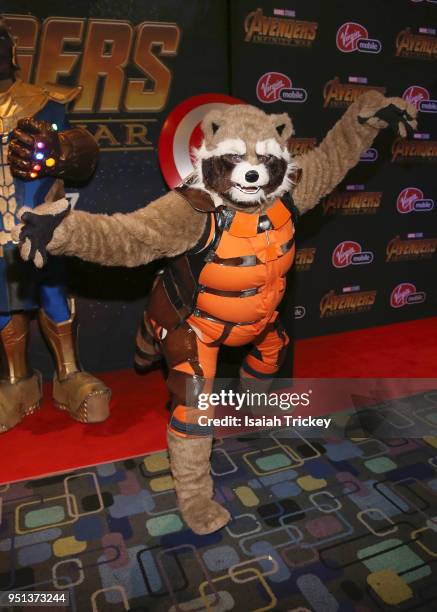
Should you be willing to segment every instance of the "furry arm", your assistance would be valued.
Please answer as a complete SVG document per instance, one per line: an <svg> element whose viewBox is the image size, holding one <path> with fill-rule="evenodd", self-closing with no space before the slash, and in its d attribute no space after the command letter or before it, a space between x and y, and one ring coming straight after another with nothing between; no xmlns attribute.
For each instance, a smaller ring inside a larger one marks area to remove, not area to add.
<svg viewBox="0 0 437 612"><path fill-rule="evenodd" d="M354 102L329 132L317 148L302 156L296 158L296 163L302 170L301 179L293 191L293 199L300 213L304 213L317 205L321 198L329 194L344 177L350 169L358 163L361 154L369 148L379 131L389 125L395 129L403 138L417 126L415 119L417 112L414 106L399 98L387 98L375 90L364 93Z"/></svg>
<svg viewBox="0 0 437 612"><path fill-rule="evenodd" d="M20 210L20 217L26 225L18 225L14 230L14 239L21 244L20 251L24 260L33 260L37 268L45 264L45 249L55 255L68 255L104 265L133 267L144 264L163 257L172 257L187 251L195 245L201 236L206 222L206 215L196 211L180 196L176 192L171 191L143 208L129 214L93 214L82 211L69 212L68 202L64 199L51 204L44 204L32 210L24 208Z"/></svg>

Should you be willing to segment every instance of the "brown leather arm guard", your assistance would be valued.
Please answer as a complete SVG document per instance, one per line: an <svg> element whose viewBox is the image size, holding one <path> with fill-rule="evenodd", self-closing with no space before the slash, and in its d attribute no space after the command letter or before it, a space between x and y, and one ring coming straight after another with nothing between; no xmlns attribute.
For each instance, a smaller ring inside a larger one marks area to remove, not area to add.
<svg viewBox="0 0 437 612"><path fill-rule="evenodd" d="M97 163L99 152L98 146L92 135L87 130L77 127L59 133L61 152L60 156L61 160L62 171L61 176L67 180L78 181L84 181L91 177L95 170Z"/></svg>

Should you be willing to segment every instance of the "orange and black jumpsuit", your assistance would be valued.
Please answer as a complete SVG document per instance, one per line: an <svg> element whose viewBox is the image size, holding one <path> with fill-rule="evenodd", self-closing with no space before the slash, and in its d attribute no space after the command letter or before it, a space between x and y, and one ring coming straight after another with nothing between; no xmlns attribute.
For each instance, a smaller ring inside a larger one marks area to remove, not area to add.
<svg viewBox="0 0 437 612"><path fill-rule="evenodd" d="M197 410L187 404L187 384L189 382L191 398L205 390L205 385L215 377L219 345L236 346L253 344L253 348L243 362L240 372L242 377L271 378L279 368L289 340L278 319L277 308L284 294L287 272L293 264L295 254L293 212L294 207L290 196L277 201L262 215L250 214L226 208L216 209L207 193L187 186L176 189L192 207L208 215L203 236L191 251L170 261L155 283L137 344L137 357L152 361L158 357L154 353L158 345L166 360L169 370L167 384L173 396L173 410L169 426L174 433L184 436L210 435L211 431L196 424Z"/></svg>

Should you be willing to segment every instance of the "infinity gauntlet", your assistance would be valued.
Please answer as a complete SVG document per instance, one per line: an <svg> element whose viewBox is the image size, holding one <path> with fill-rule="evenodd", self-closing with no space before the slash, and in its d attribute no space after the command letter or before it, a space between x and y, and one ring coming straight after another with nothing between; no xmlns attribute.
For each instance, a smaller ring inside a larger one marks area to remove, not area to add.
<svg viewBox="0 0 437 612"><path fill-rule="evenodd" d="M49 176L76 181L80 181L92 174L95 168L98 155L98 147L93 137L85 130L81 128L75 128L59 132L56 124L29 117L19 120L10 140L8 160L12 174L24 180L33 180Z"/></svg>

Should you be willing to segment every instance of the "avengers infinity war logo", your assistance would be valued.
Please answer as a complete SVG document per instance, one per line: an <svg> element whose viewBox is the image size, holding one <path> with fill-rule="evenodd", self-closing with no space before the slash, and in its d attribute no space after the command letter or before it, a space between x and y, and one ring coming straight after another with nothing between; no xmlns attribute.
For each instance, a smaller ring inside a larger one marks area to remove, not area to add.
<svg viewBox="0 0 437 612"><path fill-rule="evenodd" d="M416 287L413 283L404 282L396 286L393 290L390 297L390 304L393 309L425 302L426 298L426 293L422 291L417 291Z"/></svg>
<svg viewBox="0 0 437 612"><path fill-rule="evenodd" d="M344 268L353 265L363 265L372 263L374 258L373 252L367 251L363 251L361 245L354 241L343 241L336 246L332 254L332 265L336 268Z"/></svg>
<svg viewBox="0 0 437 612"><path fill-rule="evenodd" d="M61 74L65 85L82 85L82 93L71 109L73 123L80 123L91 131L101 146L101 150L154 149L148 135L150 124L156 121L156 117L144 118L143 114L159 113L166 107L173 77L171 68L172 58L177 55L181 36L180 28L176 23L156 22L144 22L134 25L124 20L118 20L54 17L47 18L42 23L32 15L7 15L6 20L17 43L17 53L22 79L36 84L57 83ZM79 119L74 117L93 113L102 115L99 119ZM120 113L129 116L122 120L111 116Z"/></svg>
<svg viewBox="0 0 437 612"><path fill-rule="evenodd" d="M391 161L394 162L406 163L410 162L423 163L435 163L437 160L437 141L428 140L429 136L428 134L420 134L416 133L414 139L408 139L398 138L394 140L391 149Z"/></svg>
<svg viewBox="0 0 437 612"><path fill-rule="evenodd" d="M323 92L324 102L323 107L330 107L343 108L347 107L358 99L362 94L370 89L378 91L383 94L387 91L385 87L351 82L344 84L340 82L339 77L336 77L325 84Z"/></svg>
<svg viewBox="0 0 437 612"><path fill-rule="evenodd" d="M437 37L428 35L429 28L420 28L425 32L413 33L411 32L410 28L407 28L398 33L396 40L396 56L404 58L416 59L433 60L437 59Z"/></svg>
<svg viewBox="0 0 437 612"><path fill-rule="evenodd" d="M435 254L437 247L437 238L423 238L422 235L412 234L405 239L401 239L399 235L394 238L387 244L386 253L386 262L395 262L413 260L418 260L429 259Z"/></svg>
<svg viewBox="0 0 437 612"><path fill-rule="evenodd" d="M380 206L382 197L382 192L373 192L361 191L357 192L349 191L335 191L326 197L322 204L324 215L335 214L347 215L370 214L375 214L378 210Z"/></svg>
<svg viewBox="0 0 437 612"><path fill-rule="evenodd" d="M261 76L257 83L256 92L258 99L264 103L271 103L279 101L300 103L305 102L308 96L307 91L301 88L292 87L292 83L289 77L281 73L275 72L268 72Z"/></svg>
<svg viewBox="0 0 437 612"><path fill-rule="evenodd" d="M400 192L396 202L397 210L400 214L407 214L413 212L428 212L434 210L434 201L429 198L425 198L422 190L416 187L407 187Z"/></svg>
<svg viewBox="0 0 437 612"><path fill-rule="evenodd" d="M315 259L316 249L315 247L305 247L299 248L296 252L295 263L295 267L297 271L301 272L305 271L309 271L313 264Z"/></svg>
<svg viewBox="0 0 437 612"><path fill-rule="evenodd" d="M365 291L360 291L359 288L351 287L345 287L342 293L336 294L333 289L321 298L320 305L320 318L342 315L359 313L371 310L375 302L377 293L377 290Z"/></svg>
<svg viewBox="0 0 437 612"><path fill-rule="evenodd" d="M351 53L356 51L366 53L370 53L375 54L380 53L382 49L382 45L380 41L375 39L370 39L366 28L360 24L353 22L347 22L342 25L339 28L336 35L336 45L339 50L344 53Z"/></svg>
<svg viewBox="0 0 437 612"><path fill-rule="evenodd" d="M245 38L246 42L287 45L297 47L311 47L317 33L318 23L275 16L265 16L262 9L258 8L247 15L244 22Z"/></svg>

